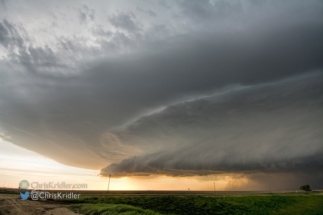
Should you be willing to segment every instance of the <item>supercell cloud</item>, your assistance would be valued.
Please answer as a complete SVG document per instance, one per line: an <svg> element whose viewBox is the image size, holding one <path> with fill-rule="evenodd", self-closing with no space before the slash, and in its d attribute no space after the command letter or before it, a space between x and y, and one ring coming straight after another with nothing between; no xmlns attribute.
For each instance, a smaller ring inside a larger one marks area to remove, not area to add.
<svg viewBox="0 0 323 215"><path fill-rule="evenodd" d="M319 1L151 1L104 1L64 2L50 1L16 2L1 0L0 8L0 137L15 144L42 154L64 164L101 170L101 175L126 176L158 174L176 176L184 176L235 173L248 175L255 180L265 180L259 174L275 174L282 178L295 174L301 179L312 175L314 184L318 186L323 176L318 173L323 169L323 70L323 3Z"/></svg>

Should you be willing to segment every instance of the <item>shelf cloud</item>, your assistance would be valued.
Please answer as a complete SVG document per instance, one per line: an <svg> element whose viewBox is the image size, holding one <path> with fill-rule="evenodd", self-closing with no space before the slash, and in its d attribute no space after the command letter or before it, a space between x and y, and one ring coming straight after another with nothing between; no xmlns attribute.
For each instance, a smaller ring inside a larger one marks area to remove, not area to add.
<svg viewBox="0 0 323 215"><path fill-rule="evenodd" d="M271 174L315 172L323 168L322 128L323 36L323 5L321 1L195 1L126 2L122 1L64 2L49 1L43 2L15 2L3 0L0 5L0 138L68 165L101 170L101 175L126 176L158 174L174 176L186 176L231 173L256 174L262 172Z"/></svg>
<svg viewBox="0 0 323 215"><path fill-rule="evenodd" d="M322 99L322 75L310 77L270 84L250 87L245 89L233 90L229 92L167 107L163 111L141 118L122 130L113 134L115 138L126 144L140 146L145 151L140 155L125 159L118 163L110 165L102 170L102 174L124 175L151 174L186 175L202 175L214 173L233 172L249 172L266 171L271 172L309 170L319 170L323 164L322 156L323 150L321 142L322 138L321 130L323 125L321 121L323 100Z"/></svg>

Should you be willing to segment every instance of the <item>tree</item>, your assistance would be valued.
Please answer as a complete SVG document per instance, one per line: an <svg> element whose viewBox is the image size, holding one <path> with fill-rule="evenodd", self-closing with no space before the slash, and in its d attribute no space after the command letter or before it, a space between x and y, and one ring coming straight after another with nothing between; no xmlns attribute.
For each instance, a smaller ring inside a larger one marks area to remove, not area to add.
<svg viewBox="0 0 323 215"><path fill-rule="evenodd" d="M300 190L309 191L311 191L310 185L306 184L308 185L304 185L300 186Z"/></svg>

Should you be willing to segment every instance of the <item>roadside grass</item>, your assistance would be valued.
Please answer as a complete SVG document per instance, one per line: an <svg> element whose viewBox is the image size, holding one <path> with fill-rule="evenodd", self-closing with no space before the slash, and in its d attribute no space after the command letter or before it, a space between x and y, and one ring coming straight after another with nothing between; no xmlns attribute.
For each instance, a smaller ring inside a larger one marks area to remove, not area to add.
<svg viewBox="0 0 323 215"><path fill-rule="evenodd" d="M161 215L158 213L150 210L146 210L141 208L128 205L120 204L77 204L69 207L69 209L75 212L80 213L86 215Z"/></svg>
<svg viewBox="0 0 323 215"><path fill-rule="evenodd" d="M115 213L118 214L150 214L166 214L189 215L206 215L211 214L220 215L243 214L254 215L258 214L267 215L289 214L294 215L300 214L313 215L323 215L323 195L294 195L272 194L273 195L237 196L208 196L188 195L182 196L166 195L161 195L147 196L143 195L137 196L116 196L94 197L86 197L72 202L78 205L71 205L72 208L79 208L79 213L84 214L89 214L93 215L100 214L114 214L113 212L123 208L127 208L126 213ZM102 213L106 211L110 213Z"/></svg>

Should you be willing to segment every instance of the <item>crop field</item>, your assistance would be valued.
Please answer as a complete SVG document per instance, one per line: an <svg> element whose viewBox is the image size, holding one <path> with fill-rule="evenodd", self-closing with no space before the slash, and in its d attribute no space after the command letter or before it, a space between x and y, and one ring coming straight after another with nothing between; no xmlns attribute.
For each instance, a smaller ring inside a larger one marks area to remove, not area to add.
<svg viewBox="0 0 323 215"><path fill-rule="evenodd" d="M323 195L292 195L274 194L272 195L253 195L231 196L217 196L195 195L167 195L147 196L143 195L139 196L119 196L97 197L89 197L79 200L78 204L72 204L69 208L74 211L83 214L122 214L127 215L144 214L148 215L163 214L193 215L220 214L292 214L294 215L299 214L316 215L323 214Z"/></svg>
<svg viewBox="0 0 323 215"><path fill-rule="evenodd" d="M101 214L106 215L164 215L168 214L177 215L198 215L219 214L223 215L240 214L246 214L277 215L281 214L302 215L323 215L323 192L316 191L305 193L274 193L230 192L219 192L215 194L211 192L174 192L134 191L122 192L124 191L113 191L109 192L99 191L80 191L81 195L81 199L67 200L59 200L35 201L29 200L25 201L21 201L16 193L12 191L8 194L0 194L0 215L14 214L10 210L10 205L14 204L17 211L30 211L26 214L67 214L74 214L97 215ZM6 201L6 196L13 199ZM58 213L64 209L66 212ZM5 203L10 203L7 208ZM36 212L32 208L38 208Z"/></svg>

